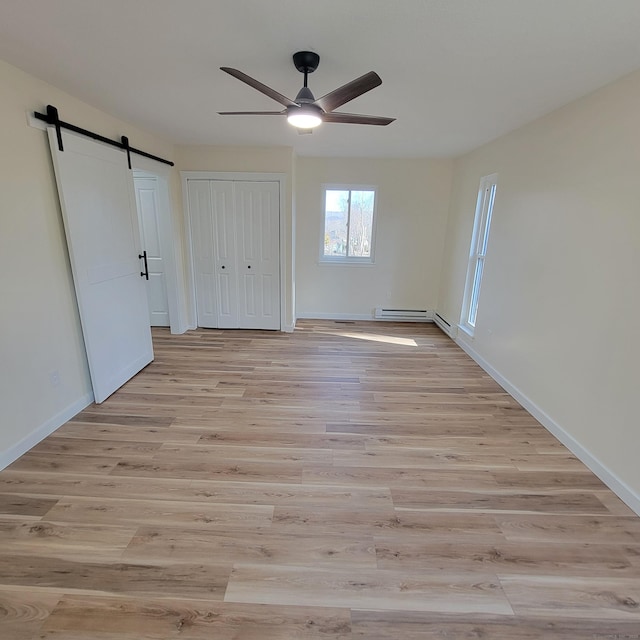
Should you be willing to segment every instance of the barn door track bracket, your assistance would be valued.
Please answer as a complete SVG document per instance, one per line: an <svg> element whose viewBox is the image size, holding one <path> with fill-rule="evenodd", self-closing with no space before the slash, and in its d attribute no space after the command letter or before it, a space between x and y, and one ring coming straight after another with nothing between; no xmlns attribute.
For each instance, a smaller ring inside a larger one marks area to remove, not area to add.
<svg viewBox="0 0 640 640"><path fill-rule="evenodd" d="M51 105L47 105L46 113L34 112L34 117L45 122L50 125L55 127L59 150L64 152L61 129L66 129L112 146L125 150L127 154L128 165L131 170L131 154L133 153L171 166L175 166L173 162L130 146L127 136L122 136L120 141L110 139L94 132L88 130L60 120L57 108Z"/></svg>

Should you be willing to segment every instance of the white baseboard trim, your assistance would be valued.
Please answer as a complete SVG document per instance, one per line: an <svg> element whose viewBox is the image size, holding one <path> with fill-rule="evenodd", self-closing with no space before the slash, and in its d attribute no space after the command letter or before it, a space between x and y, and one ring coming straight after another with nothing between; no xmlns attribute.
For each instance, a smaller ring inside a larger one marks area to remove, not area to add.
<svg viewBox="0 0 640 640"><path fill-rule="evenodd" d="M190 330L195 330L199 327L195 326L189 326L181 327L180 331L175 332L175 334L182 334ZM286 332L293 332L295 328L295 323L293 324L287 324L283 325L281 331ZM171 333L174 334L173 330Z"/></svg>
<svg viewBox="0 0 640 640"><path fill-rule="evenodd" d="M38 427L18 442L10 447L6 450L0 453L0 471L9 465L45 438L55 431L66 422L93 402L94 398L92 392L84 395L76 401Z"/></svg>
<svg viewBox="0 0 640 640"><path fill-rule="evenodd" d="M623 501L637 514L640 515L640 496L585 448L571 435L567 432L546 413L532 401L518 388L501 375L494 367L474 350L459 333L454 341L481 367L553 435L578 458L597 476Z"/></svg>

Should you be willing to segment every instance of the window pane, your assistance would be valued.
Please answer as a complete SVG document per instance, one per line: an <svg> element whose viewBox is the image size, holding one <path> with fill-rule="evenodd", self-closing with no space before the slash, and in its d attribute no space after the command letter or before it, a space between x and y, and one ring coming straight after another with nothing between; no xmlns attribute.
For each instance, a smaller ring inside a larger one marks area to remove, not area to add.
<svg viewBox="0 0 640 640"><path fill-rule="evenodd" d="M486 255L487 246L489 234L489 230L491 222L492 212L495 196L496 185L493 184L490 190L489 197L486 208L486 213L483 222L483 226L481 230L481 239L478 253L481 255Z"/></svg>
<svg viewBox="0 0 640 640"><path fill-rule="evenodd" d="M460 321L462 326L470 335L474 334L484 268L484 262L487 250L493 209L497 190L497 174L481 177L478 193L468 267Z"/></svg>
<svg viewBox="0 0 640 640"><path fill-rule="evenodd" d="M375 191L351 191L351 198L349 240L349 250L348 255L355 257L371 257L371 250L373 219L374 201Z"/></svg>
<svg viewBox="0 0 640 640"><path fill-rule="evenodd" d="M478 258L476 266L471 297L468 322L471 326L475 326L481 281L482 279L484 259Z"/></svg>
<svg viewBox="0 0 640 640"><path fill-rule="evenodd" d="M324 256L339 256L346 257L347 253L347 235L349 196L349 190L326 190L325 209L324 252Z"/></svg>

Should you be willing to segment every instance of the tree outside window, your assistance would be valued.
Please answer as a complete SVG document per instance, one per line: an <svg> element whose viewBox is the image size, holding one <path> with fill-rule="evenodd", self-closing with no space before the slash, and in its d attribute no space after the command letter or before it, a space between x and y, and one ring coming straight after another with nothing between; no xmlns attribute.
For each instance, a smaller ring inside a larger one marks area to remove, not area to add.
<svg viewBox="0 0 640 640"><path fill-rule="evenodd" d="M324 187L324 233L323 248L321 258L326 261L349 262L372 262L374 216L376 192L374 188Z"/></svg>

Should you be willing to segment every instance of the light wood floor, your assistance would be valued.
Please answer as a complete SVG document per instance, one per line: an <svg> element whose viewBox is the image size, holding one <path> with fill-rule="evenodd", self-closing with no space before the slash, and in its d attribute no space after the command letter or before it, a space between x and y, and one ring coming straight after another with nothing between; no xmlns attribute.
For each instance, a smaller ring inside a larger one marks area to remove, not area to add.
<svg viewBox="0 0 640 640"><path fill-rule="evenodd" d="M438 638L547 639L640 638L640 519L433 325L301 321L294 334L206 330L171 337L167 330L154 330L156 361L101 406L91 406L0 474L0 637L4 640L125 640L182 638L216 640L422 640Z"/></svg>

